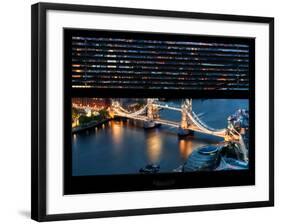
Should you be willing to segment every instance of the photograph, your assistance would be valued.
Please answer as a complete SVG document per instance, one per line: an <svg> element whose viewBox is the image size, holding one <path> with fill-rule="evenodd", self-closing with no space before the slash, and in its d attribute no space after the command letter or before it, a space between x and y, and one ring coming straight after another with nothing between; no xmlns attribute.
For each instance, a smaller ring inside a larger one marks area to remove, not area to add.
<svg viewBox="0 0 281 224"><path fill-rule="evenodd" d="M255 38L245 38L162 33L150 32L134 32L111 30L97 30L64 28L64 103L65 151L64 155L65 169L65 194L80 193L143 190L153 190L158 189L155 178L171 178L171 184L161 184L162 189L244 185L254 184L254 88L254 56ZM106 181L118 182L118 185L104 186Z"/></svg>
<svg viewBox="0 0 281 224"><path fill-rule="evenodd" d="M72 150L73 176L85 175L145 173L211 171L248 169L249 133L249 123L248 100L244 99L191 99L121 98L72 98Z"/></svg>

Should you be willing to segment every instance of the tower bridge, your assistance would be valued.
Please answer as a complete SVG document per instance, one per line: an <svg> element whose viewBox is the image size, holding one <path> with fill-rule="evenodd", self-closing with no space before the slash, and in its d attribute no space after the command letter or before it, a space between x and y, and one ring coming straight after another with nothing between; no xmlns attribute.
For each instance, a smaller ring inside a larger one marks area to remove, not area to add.
<svg viewBox="0 0 281 224"><path fill-rule="evenodd" d="M144 122L144 128L151 128L155 127L160 124L165 125L179 129L178 134L181 136L187 135L191 135L195 132L206 134L222 138L227 142L234 142L239 144L243 156L244 161L248 161L248 151L245 145L243 138L239 132L234 128L230 125L223 129L216 129L209 126L199 118L199 117L192 109L192 99L185 99L180 107L173 106L160 102L156 99L149 98L144 106L140 109L134 112L130 112L121 106L118 101L113 101L111 107L112 112L113 111L114 115L131 119L140 120ZM160 108L176 111L181 113L181 121L173 121L160 118L159 113Z"/></svg>
<svg viewBox="0 0 281 224"><path fill-rule="evenodd" d="M118 101L113 101L111 106L111 110L113 111L115 116L118 116L138 120L144 121L144 127L148 128L152 128L160 124L169 126L174 127L179 129L179 135L190 135L194 133L194 132L198 132L211 135L222 138L226 141L232 141L241 142L242 136L233 128L216 129L209 126L202 121L199 117L192 109L192 99L185 99L180 107L171 106L171 105L160 102L157 99L149 98L144 106L140 109L134 112L130 112L121 106ZM159 109L166 109L176 111L181 113L181 120L177 122L160 118L159 114Z"/></svg>
<svg viewBox="0 0 281 224"><path fill-rule="evenodd" d="M185 99L180 107L162 102L157 99L149 98L144 106L140 109L136 111L129 111L123 107L118 101L112 101L111 105L109 108L111 116L117 116L126 118L130 119L143 121L144 128L154 128L160 124L175 128L178 128L178 135L183 136L193 135L194 132L197 132L214 136L222 138L227 142L234 142L238 144L244 157L244 161L248 161L248 151L242 136L232 125L228 125L228 127L221 129L216 129L209 126L201 120L199 115L194 112L192 108L192 99ZM159 109L165 109L172 110L176 112L181 113L181 117L180 121L174 121L161 118L159 114ZM82 109L86 109L89 107L80 106L76 105L76 108Z"/></svg>

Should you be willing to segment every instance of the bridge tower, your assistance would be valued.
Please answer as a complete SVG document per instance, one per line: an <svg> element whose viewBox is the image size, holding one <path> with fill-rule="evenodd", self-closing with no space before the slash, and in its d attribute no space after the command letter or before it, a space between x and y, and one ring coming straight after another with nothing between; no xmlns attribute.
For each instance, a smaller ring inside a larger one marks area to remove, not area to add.
<svg viewBox="0 0 281 224"><path fill-rule="evenodd" d="M191 113L192 109L192 99L191 98L189 99L185 99L185 104L187 105L188 111L190 111Z"/></svg>
<svg viewBox="0 0 281 224"><path fill-rule="evenodd" d="M181 107L181 119L180 128L185 129L189 128L188 127L188 121L187 110L188 112L187 106L184 102Z"/></svg>
<svg viewBox="0 0 281 224"><path fill-rule="evenodd" d="M156 124L154 120L154 114L155 110L153 106L154 99L150 98L148 98L147 101L147 119L148 120L144 121L144 128L153 128L157 125Z"/></svg>
<svg viewBox="0 0 281 224"><path fill-rule="evenodd" d="M186 129L187 129L190 124L191 126L191 122L188 116L189 115L187 114L192 112L192 99L186 99L183 103L181 107L182 108L181 113L182 117L181 115L181 125L180 123L181 128Z"/></svg>
<svg viewBox="0 0 281 224"><path fill-rule="evenodd" d="M193 131L188 129L188 127L192 124L188 116L188 114L192 112L192 99L185 99L183 103L182 102L181 111L181 120L178 132L179 137L180 136L193 135L194 132Z"/></svg>
<svg viewBox="0 0 281 224"><path fill-rule="evenodd" d="M154 111L153 104L153 99L149 98L147 100L147 118L149 121L153 120L154 116L154 112L153 109Z"/></svg>

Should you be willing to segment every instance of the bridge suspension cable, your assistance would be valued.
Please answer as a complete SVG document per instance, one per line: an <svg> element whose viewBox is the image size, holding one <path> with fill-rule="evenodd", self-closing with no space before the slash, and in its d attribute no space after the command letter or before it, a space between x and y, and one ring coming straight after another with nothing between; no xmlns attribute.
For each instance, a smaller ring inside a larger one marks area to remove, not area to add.
<svg viewBox="0 0 281 224"><path fill-rule="evenodd" d="M137 116L143 114L145 111L147 107L147 105L144 106L144 107L139 110L134 112L130 112L127 110L120 106L118 106L119 111L120 110L127 115L133 116ZM120 111L117 112L120 113Z"/></svg>
<svg viewBox="0 0 281 224"><path fill-rule="evenodd" d="M215 134L219 134L217 135L221 134L221 135L225 134L226 130L227 129L216 129L212 128L207 125L202 121L200 119L193 111L190 113L188 113L188 116L194 124L195 125L200 129L205 132L208 133Z"/></svg>
<svg viewBox="0 0 281 224"><path fill-rule="evenodd" d="M169 105L165 104L161 104L157 103L157 104L154 103L155 106L165 109L168 109L177 111L181 111L181 108L173 107Z"/></svg>

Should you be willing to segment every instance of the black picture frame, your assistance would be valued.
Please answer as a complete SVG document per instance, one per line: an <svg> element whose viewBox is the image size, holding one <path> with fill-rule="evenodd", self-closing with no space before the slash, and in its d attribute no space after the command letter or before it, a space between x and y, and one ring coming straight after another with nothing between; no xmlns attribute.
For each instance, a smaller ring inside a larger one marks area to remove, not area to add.
<svg viewBox="0 0 281 224"><path fill-rule="evenodd" d="M48 221L106 217L140 215L151 214L170 213L227 209L260 207L274 206L274 18L217 14L188 12L127 8L111 7L80 5L45 3L38 3L32 6L31 29L32 43L31 55L32 63L31 70L32 76L31 103L31 124L32 130L31 137L32 149L31 158L32 162L31 167L32 180L31 185L31 218L37 221ZM46 117L46 54L46 21L47 17L46 15L48 10L58 10L82 12L105 13L130 15L157 16L177 18L186 18L225 21L246 22L263 23L269 25L269 122L269 200L265 201L234 203L214 204L189 206L165 207L138 209L107 211L59 214L47 214L46 209L47 205L46 194L46 130L47 126Z"/></svg>
<svg viewBox="0 0 281 224"><path fill-rule="evenodd" d="M255 38L223 36L175 34L152 32L140 32L93 29L64 28L63 32L64 40L64 50L63 54L64 58L64 119L64 190L64 195L79 194L118 192L127 192L134 191L176 189L219 187L228 186L249 186L255 184L255 98ZM124 97L133 98L144 97L169 98L169 96L183 97L188 96L194 99L247 99L249 106L249 121L250 125L249 138L249 149L249 166L247 170L240 170L193 172L170 172L166 173L162 172L151 175L141 175L138 173L125 174L89 175L73 176L73 162L74 158L72 152L72 129L71 125L72 97L113 97L120 98ZM155 38L173 40L206 41L220 43L227 43L246 44L249 48L249 89L239 90L204 90L200 89L196 90L166 89L166 90L151 88L135 89L125 88L93 88L76 88L72 88L72 82L73 78L69 75L72 69L72 36L90 37L91 35L95 36L110 37L117 37L142 38L153 39ZM107 183L115 183L113 186Z"/></svg>

